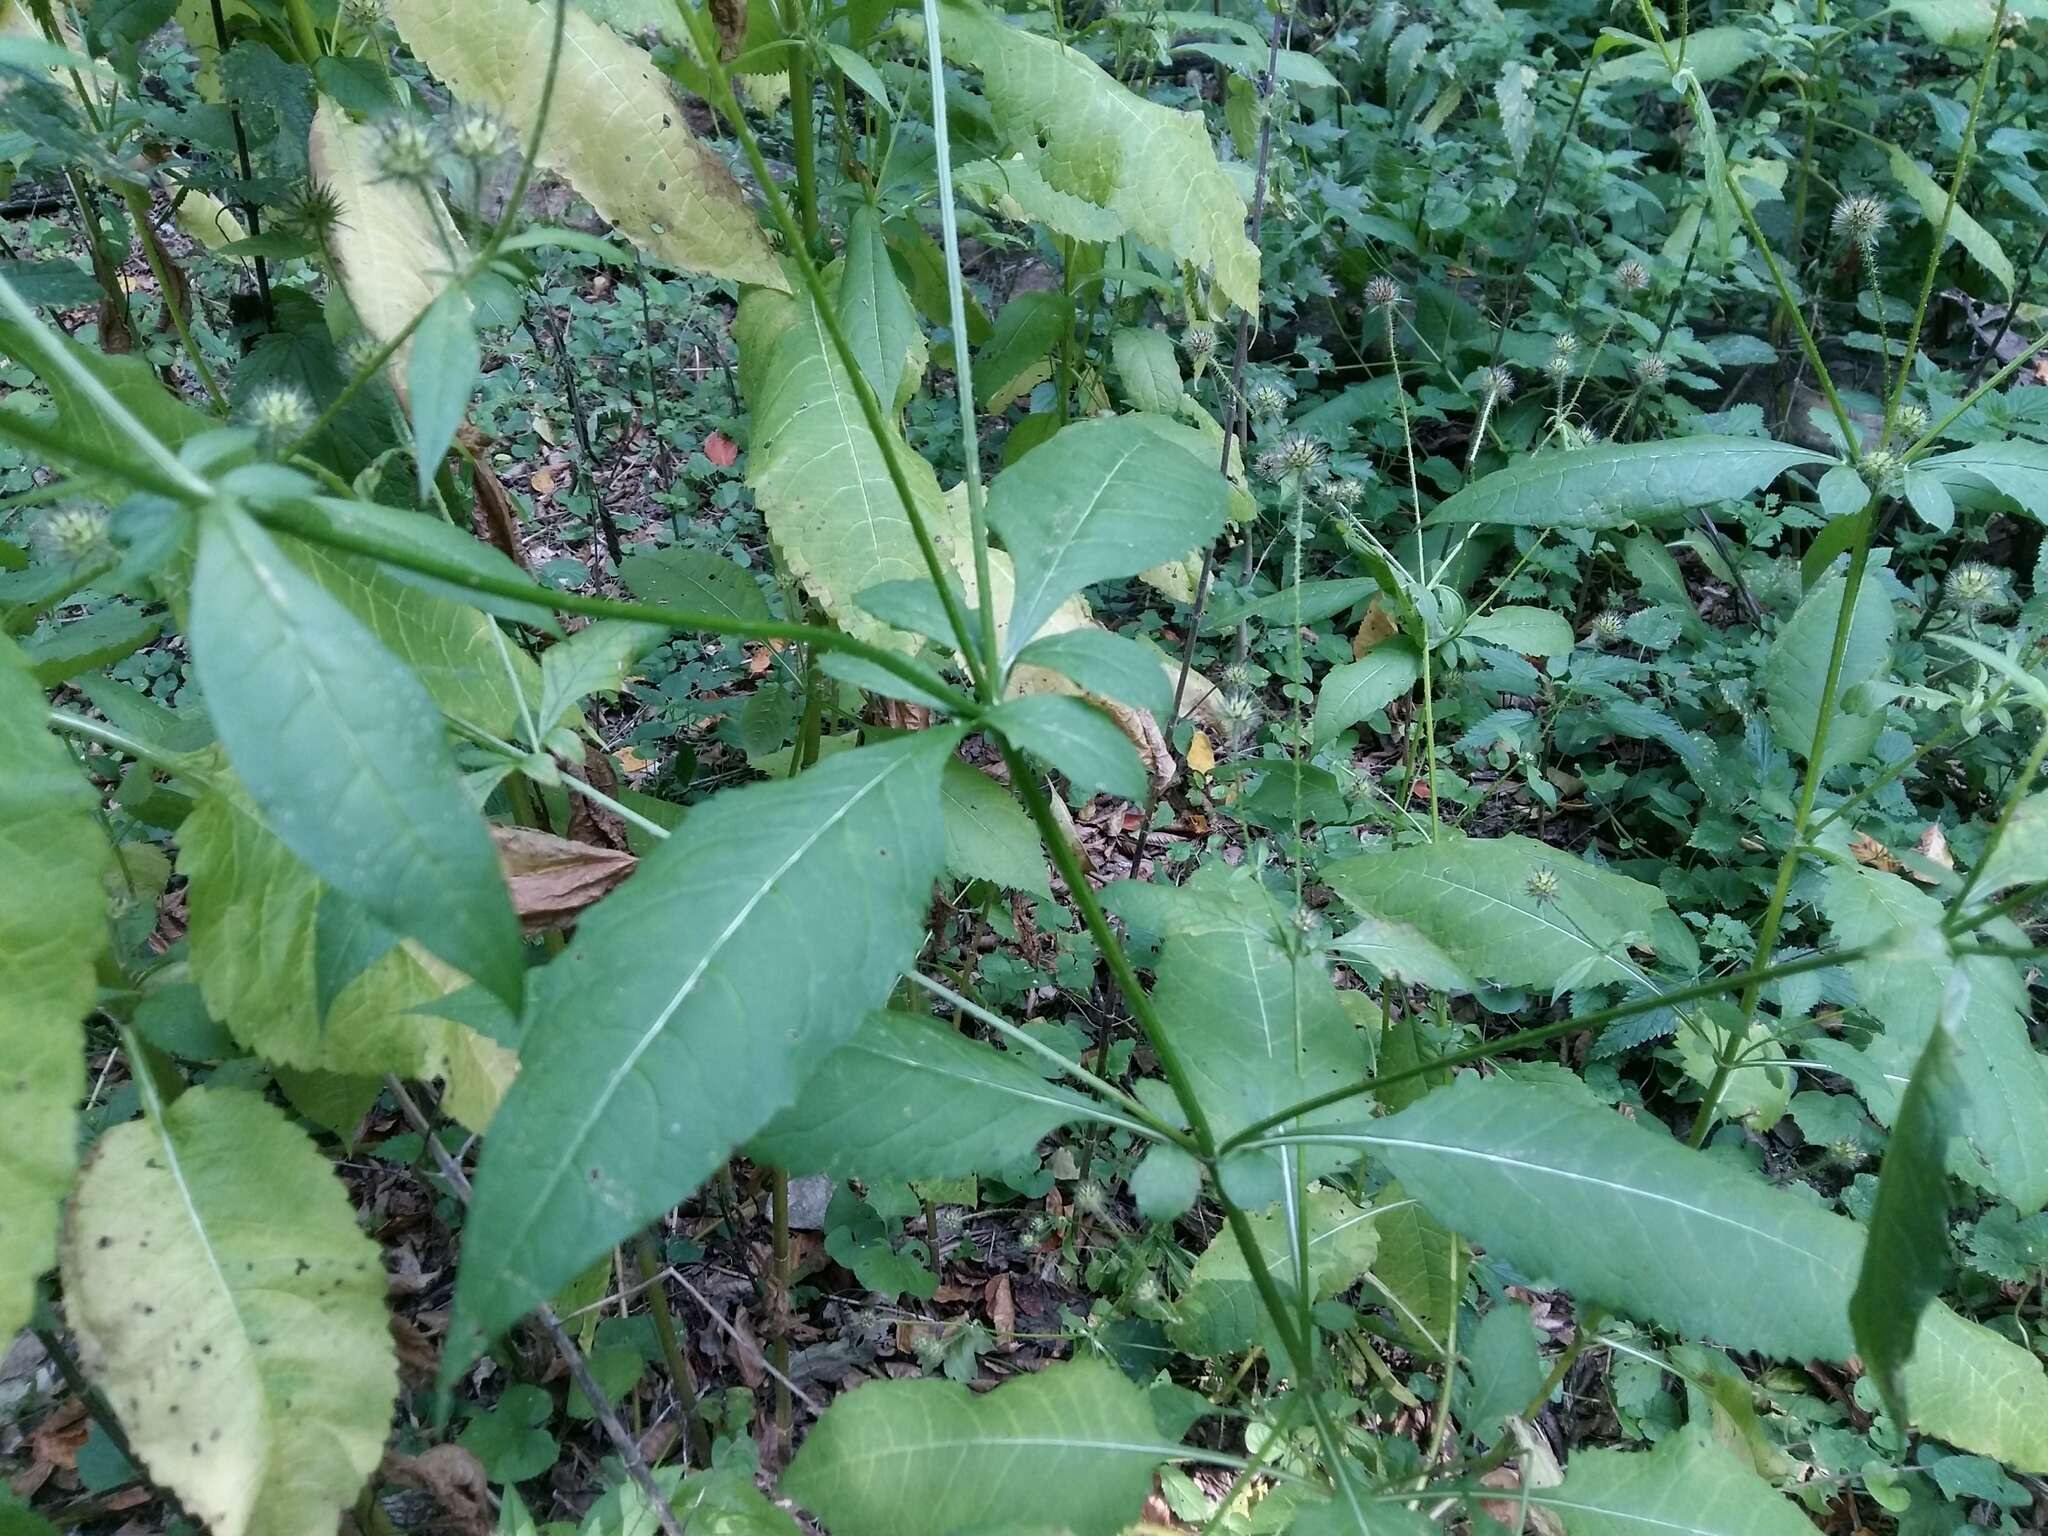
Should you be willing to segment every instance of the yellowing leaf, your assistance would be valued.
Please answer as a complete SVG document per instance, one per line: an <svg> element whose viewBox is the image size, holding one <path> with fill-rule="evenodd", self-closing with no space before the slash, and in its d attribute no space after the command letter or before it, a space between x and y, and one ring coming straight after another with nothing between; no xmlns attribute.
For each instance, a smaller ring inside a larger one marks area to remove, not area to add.
<svg viewBox="0 0 2048 1536"><path fill-rule="evenodd" d="M1213 771L1216 761L1213 747L1206 733L1197 730L1191 739L1186 755L1187 766L1192 772L1205 774Z"/></svg>
<svg viewBox="0 0 2048 1536"><path fill-rule="evenodd" d="M565 176L601 215L658 261L677 268L782 290L787 283L748 202L723 160L689 133L679 106L649 56L572 6L566 15L554 100L538 156L542 165ZM469 103L493 111L525 138L537 118L554 22L553 7L515 0L393 0L389 12L403 39L421 61Z"/></svg>
<svg viewBox="0 0 2048 1536"><path fill-rule="evenodd" d="M1022 30L970 0L951 0L943 7L943 45L955 62L978 70L1000 134L1049 189L1114 214L1126 230L1196 266L1211 269L1222 296L1241 308L1257 308L1260 254L1245 233L1246 207L1231 179L1218 162L1201 117L1158 106L1129 91L1081 53L1057 41Z"/></svg>
<svg viewBox="0 0 2048 1536"><path fill-rule="evenodd" d="M335 195L341 211L328 247L351 305L368 333L382 344L400 334L450 284L453 263L467 263L470 254L439 196L410 183L380 178L376 164L374 127L354 122L334 101L322 99L307 144L311 177ZM410 342L391 359L388 376L401 388Z"/></svg>
<svg viewBox="0 0 2048 1536"><path fill-rule="evenodd" d="M64 1250L64 1305L88 1373L107 1395L148 1475L219 1536L302 1536L330 1530L381 1458L397 1386L396 1361L384 1301L385 1277L376 1247L358 1230L349 1197L324 1158L279 1110L244 1090L192 1087L165 1109L148 1094L149 1114L107 1132L94 1148L72 1200Z"/></svg>
<svg viewBox="0 0 2048 1536"><path fill-rule="evenodd" d="M30 1319L35 1278L55 1262L58 1207L71 1176L77 1140L75 1107L85 1088L83 1020L96 992L94 965L106 935L102 874L109 866L108 847L95 818L96 800L65 747L43 728L45 700L15 642L0 636L0 842L6 872L0 879L0 1052L6 1060L5 1111L0 1113L0 1336L10 1336Z"/></svg>

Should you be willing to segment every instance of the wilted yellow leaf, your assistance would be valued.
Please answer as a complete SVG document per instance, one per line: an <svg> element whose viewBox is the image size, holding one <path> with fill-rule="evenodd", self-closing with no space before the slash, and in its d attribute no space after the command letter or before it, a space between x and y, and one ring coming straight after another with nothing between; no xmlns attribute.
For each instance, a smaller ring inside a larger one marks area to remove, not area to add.
<svg viewBox="0 0 2048 1536"><path fill-rule="evenodd" d="M1216 763L1214 751L1207 734L1198 729L1193 735L1186 754L1187 765L1192 772L1206 774L1214 770Z"/></svg>

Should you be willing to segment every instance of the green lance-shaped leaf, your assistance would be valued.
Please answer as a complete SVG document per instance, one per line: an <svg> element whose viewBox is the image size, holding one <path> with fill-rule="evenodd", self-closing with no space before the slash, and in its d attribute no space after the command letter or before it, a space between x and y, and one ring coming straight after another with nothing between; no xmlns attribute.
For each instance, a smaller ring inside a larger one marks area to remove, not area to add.
<svg viewBox="0 0 2048 1536"><path fill-rule="evenodd" d="M2025 796L2012 809L2005 832L1978 876L1976 894L1988 899L2016 886L2048 880L2048 792Z"/></svg>
<svg viewBox="0 0 2048 1536"><path fill-rule="evenodd" d="M1019 653L1067 598L1098 581L1132 575L1206 545L1220 533L1228 511L1229 485L1207 456L1207 443L1190 429L1162 417L1128 416L1084 421L1062 430L1048 452L1033 452L995 478L987 503L987 519L1010 553L1016 570L1016 595L1009 619L1005 663Z"/></svg>
<svg viewBox="0 0 2048 1536"><path fill-rule="evenodd" d="M1247 209L1232 180L1219 164L1200 116L1160 107L1129 91L1077 50L1012 25L972 0L948 0L942 11L943 47L953 62L981 71L985 95L1007 148L1025 159L1052 189L1114 213L1127 231L1195 266L1212 270L1217 287L1231 304L1257 309L1260 254L1245 233Z"/></svg>
<svg viewBox="0 0 2048 1536"><path fill-rule="evenodd" d="M883 234L880 212L871 205L863 205L854 212L847 232L845 263L837 295L839 317L862 370L879 401L887 408L896 404L913 346L920 334L911 301L894 269Z"/></svg>
<svg viewBox="0 0 2048 1536"><path fill-rule="evenodd" d="M1348 904L1365 916L1413 927L1468 974L1504 985L1555 988L1644 979L1645 971L1629 954L1630 947L1651 947L1680 970L1692 969L1698 954L1657 889L1531 839L1515 836L1481 840L1452 835L1437 842L1339 860L1323 872L1328 882Z"/></svg>
<svg viewBox="0 0 2048 1536"><path fill-rule="evenodd" d="M593 693L615 693L621 688L635 663L670 637L662 626L626 621L606 620L591 624L544 652L542 659L542 694L534 725L543 736L564 720L581 699Z"/></svg>
<svg viewBox="0 0 2048 1536"><path fill-rule="evenodd" d="M202 523L191 605L190 635L198 677L230 760L276 835L325 881L396 932L409 937L517 1008L523 964L518 927L488 834L457 780L438 711L423 685L339 602L303 573L260 525L231 504L210 508Z"/></svg>
<svg viewBox="0 0 2048 1536"><path fill-rule="evenodd" d="M624 884L585 913L573 945L534 978L520 1074L497 1116L480 1164L442 1375L452 1381L484 1346L599 1255L692 1191L738 1144L795 1101L813 1073L883 1000L917 951L932 885L944 861L938 786L953 734L931 732L839 755L791 780L729 791L690 811L686 834L659 845Z"/></svg>
<svg viewBox="0 0 2048 1536"><path fill-rule="evenodd" d="M1179 1348L1206 1358L1234 1354L1261 1343L1277 1358L1285 1358L1233 1228L1221 1229L1194 1265L1187 1288L1181 1293L1168 1335ZM1360 1207L1332 1189L1311 1189L1301 1204L1301 1219L1307 1227L1310 1289L1315 1300L1330 1298L1351 1287L1372 1265L1378 1244L1377 1209ZM1291 1298L1298 1293L1293 1225L1278 1208L1252 1215L1249 1222L1259 1251L1283 1294Z"/></svg>
<svg viewBox="0 0 2048 1536"><path fill-rule="evenodd" d="M1732 1349L1755 1349L1779 1358L1844 1360L1856 1348L1846 1305L1862 1260L1865 1237L1860 1227L1577 1094L1563 1094L1509 1080L1466 1077L1393 1115L1343 1135L1340 1143L1376 1155L1437 1219L1531 1276L1542 1276L1578 1298ZM1918 1430L2023 1469L2048 1469L2048 1376L2026 1350L1936 1304L1923 1315L1902 1380Z"/></svg>
<svg viewBox="0 0 2048 1536"><path fill-rule="evenodd" d="M573 6L566 14L554 94L538 155L540 165L565 177L607 220L655 259L670 266L780 290L788 284L736 180L719 157L689 132L681 109L651 58ZM408 48L466 102L494 112L527 141L538 118L554 23L554 8L515 0L394 0L389 12Z"/></svg>
<svg viewBox="0 0 2048 1536"><path fill-rule="evenodd" d="M1147 775L1130 738L1105 710L1088 699L1059 694L1029 694L1007 700L990 713L987 722L1015 745L1054 767L1086 794L1102 793L1129 800L1139 800L1146 794Z"/></svg>
<svg viewBox="0 0 2048 1536"><path fill-rule="evenodd" d="M1111 337L1112 359L1123 397L1135 411L1171 415L1178 409L1185 391L1173 343L1164 331L1149 327L1121 327Z"/></svg>
<svg viewBox="0 0 2048 1536"><path fill-rule="evenodd" d="M791 300L756 292L741 304L741 326L770 329L764 317L774 312L782 328L772 332L767 361L745 386L754 413L748 479L787 569L817 606L849 633L877 644L906 648L916 643L858 607L859 595L887 582L930 578L911 524L889 476L884 443L869 430L824 325L807 294ZM887 446L903 470L922 519L934 536L964 547L967 539L965 516L943 497L932 469L891 426Z"/></svg>
<svg viewBox="0 0 2048 1536"><path fill-rule="evenodd" d="M1906 193L1913 199L1930 230L1941 225L1946 211L1946 240L1959 242L1982 269L1996 279L2007 294L2012 292L2015 282L2014 266L1995 238L1958 202L1950 206L1948 187L1925 172L1907 153L1895 146L1886 146L1890 173Z"/></svg>
<svg viewBox="0 0 2048 1536"><path fill-rule="evenodd" d="M193 1086L170 1105L109 1131L95 1146L73 1197L65 1239L64 1302L86 1369L113 1407L151 1480L170 1491L218 1536L296 1536L330 1528L380 1461L398 1385L379 1251L358 1229L348 1193L306 1136L259 1096L242 1090Z"/></svg>
<svg viewBox="0 0 2048 1536"><path fill-rule="evenodd" d="M1666 1437L1654 1450L1643 1453L1583 1449L1574 1453L1561 1486L1519 1491L1507 1497L1555 1512L1574 1536L1811 1536L1813 1522L1732 1451L1696 1427Z"/></svg>
<svg viewBox="0 0 2048 1536"><path fill-rule="evenodd" d="M1826 456L1795 446L1762 439L1704 436L1650 442L1603 445L1531 456L1481 478L1441 502L1427 520L1430 525L1482 523L1535 527L1604 528L1748 496L1794 466L1829 462Z"/></svg>
<svg viewBox="0 0 2048 1536"><path fill-rule="evenodd" d="M1835 576L1822 581L1811 590L1776 636L1763 670L1762 681L1771 728L1783 746L1803 757L1810 754L1846 585L1845 577ZM1859 589L1841 669L1825 752L1828 767L1854 761L1872 749L1883 724L1883 713L1855 714L1845 707L1845 696L1859 684L1880 677L1889 670L1894 633L1893 607L1874 582L1864 582Z"/></svg>
<svg viewBox="0 0 2048 1536"><path fill-rule="evenodd" d="M85 1086L83 1019L96 994L95 962L106 941L106 895L101 881L111 862L94 795L68 749L43 727L47 703L15 641L0 635L0 842L7 874L0 881L0 1033L6 1064L0 1075L0 1263L0 1335L10 1336L30 1320L35 1278L55 1262L59 1206L71 1177L77 1146L76 1108Z"/></svg>
<svg viewBox="0 0 2048 1536"><path fill-rule="evenodd" d="M1174 683L1161 666L1161 653L1130 637L1092 626L1041 635L1017 655L1019 665L1044 667L1059 672L1093 694L1152 712L1163 721L1172 708Z"/></svg>
<svg viewBox="0 0 2048 1536"><path fill-rule="evenodd" d="M779 1114L749 1143L750 1155L793 1172L824 1172L869 1183L961 1177L1013 1168L1052 1130L1098 1116L1091 1099L1046 1079L1037 1061L970 1039L936 1020L893 1012L870 1014L852 1038L826 1059L792 1107Z"/></svg>
<svg viewBox="0 0 2048 1536"><path fill-rule="evenodd" d="M1526 1303L1506 1299L1489 1309L1469 1338L1461 1341L1468 1362L1468 1384L1464 1398L1458 1404L1461 1426L1482 1440L1490 1442L1499 1431L1503 1419L1521 1414L1532 1406L1545 1375L1530 1309Z"/></svg>
<svg viewBox="0 0 2048 1536"><path fill-rule="evenodd" d="M959 1531L992 1530L1025 1518L1032 1527L1084 1536L1111 1536L1136 1517L1151 1486L1154 1466L1177 1452L1162 1441L1144 1393L1112 1365L1090 1360L1055 1364L978 1396L950 1380L883 1381L865 1385L837 1399L812 1430L783 1480L783 1492L817 1515L834 1536L950 1536Z"/></svg>
<svg viewBox="0 0 2048 1536"><path fill-rule="evenodd" d="M1052 899L1045 858L1036 830L1011 791L971 765L956 759L946 764L943 779L943 812L946 824L946 870L958 879L987 879L1009 888Z"/></svg>
<svg viewBox="0 0 2048 1536"><path fill-rule="evenodd" d="M1947 1019L1938 1017L1903 1095L1884 1157L1860 1272L1848 1312L1861 1355L1896 1419L1908 1421L1903 1369L1912 1353L1921 1318L1950 1278L1948 1164L1950 1143L1966 1119L1969 1091L1956 1066L1959 1043Z"/></svg>
<svg viewBox="0 0 2048 1536"><path fill-rule="evenodd" d="M1313 719L1313 737L1319 743L1326 742L1405 695L1420 678L1422 657L1417 645L1402 636L1386 639L1358 660L1336 666L1325 676L1317 697Z"/></svg>
<svg viewBox="0 0 2048 1536"><path fill-rule="evenodd" d="M412 421L419 499L428 501L434 479L462 421L481 368L481 349L474 331L471 306L465 293L451 288L433 301L413 336L406 371L407 400Z"/></svg>

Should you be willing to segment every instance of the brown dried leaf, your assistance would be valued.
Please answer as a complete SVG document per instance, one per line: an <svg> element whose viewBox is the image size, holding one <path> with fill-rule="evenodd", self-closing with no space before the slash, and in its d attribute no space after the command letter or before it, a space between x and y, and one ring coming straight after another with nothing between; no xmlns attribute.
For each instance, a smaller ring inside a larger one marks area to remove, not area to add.
<svg viewBox="0 0 2048 1536"><path fill-rule="evenodd" d="M622 882L638 863L632 854L575 842L533 829L494 825L490 831L522 926L529 934L569 925L580 912Z"/></svg>
<svg viewBox="0 0 2048 1536"><path fill-rule="evenodd" d="M416 1457L387 1451L382 1468L385 1477L399 1486L423 1489L430 1494L443 1513L442 1528L466 1536L489 1536L495 1525L484 1467L475 1455L457 1444L444 1444L432 1447Z"/></svg>
<svg viewBox="0 0 2048 1536"><path fill-rule="evenodd" d="M1853 858L1859 863L1882 871L1894 873L1900 872L1903 867L1883 843L1862 832L1851 836L1848 847Z"/></svg>

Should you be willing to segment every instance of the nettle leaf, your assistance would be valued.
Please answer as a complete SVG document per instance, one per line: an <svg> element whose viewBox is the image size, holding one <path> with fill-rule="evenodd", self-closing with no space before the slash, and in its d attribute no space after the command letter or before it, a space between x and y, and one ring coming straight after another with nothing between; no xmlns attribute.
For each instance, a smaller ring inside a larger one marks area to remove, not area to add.
<svg viewBox="0 0 2048 1536"><path fill-rule="evenodd" d="M1412 926L1465 973L1504 985L1563 989L1606 982L1643 982L1646 972L1630 957L1630 948L1650 948L1681 971L1697 965L1697 951L1657 889L1531 839L1515 836L1481 840L1448 834L1434 843L1360 855L1325 866L1323 877L1349 905L1366 917Z"/></svg>
<svg viewBox="0 0 2048 1536"><path fill-rule="evenodd" d="M779 1114L749 1144L749 1155L795 1173L821 1172L876 1183L961 1177L1017 1167L1046 1135L1067 1124L1103 1118L1091 1099L1045 1078L1037 1061L974 1040L931 1018L887 1012L870 1015L811 1078L793 1106Z"/></svg>
<svg viewBox="0 0 2048 1536"><path fill-rule="evenodd" d="M351 306L368 334L380 343L388 343L444 294L467 315L470 301L451 285L471 254L438 194L420 184L382 177L377 164L378 125L354 120L333 100L321 99L307 144L311 177L334 196L341 210L327 247ZM405 380L410 341L393 356L389 375L395 384ZM421 455L437 463L440 455Z"/></svg>
<svg viewBox="0 0 2048 1536"><path fill-rule="evenodd" d="M960 879L985 879L1050 900L1052 895L1038 833L1009 788L957 758L946 763L942 781L948 872Z"/></svg>
<svg viewBox="0 0 2048 1536"><path fill-rule="evenodd" d="M887 446L869 431L821 319L805 294L790 300L750 293L741 305L742 324L765 325L766 305L786 311L754 383L743 380L754 414L748 480L789 572L819 608L848 633L873 643L907 650L917 643L859 608L857 596L885 582L930 578L909 519L889 476L885 451L895 453L926 527L964 546L967 542L964 504L958 509L941 494L934 471L891 426Z"/></svg>
<svg viewBox="0 0 2048 1536"><path fill-rule="evenodd" d="M349 1194L307 1137L257 1094L196 1085L162 1108L149 1096L146 1117L110 1129L95 1145L72 1199L64 1252L64 1308L88 1373L106 1394L148 1475L219 1536L298 1536L332 1526L380 1462L397 1392L397 1363L385 1303L386 1278L376 1246L358 1230Z"/></svg>
<svg viewBox="0 0 2048 1536"><path fill-rule="evenodd" d="M737 181L719 156L689 133L682 110L650 57L574 7L566 13L554 101L539 151L538 164L565 177L613 225L660 263L784 291L788 283ZM393 0L390 16L409 49L461 98L498 115L526 141L537 120L554 23L554 11L517 0Z"/></svg>
<svg viewBox="0 0 2048 1536"><path fill-rule="evenodd" d="M292 564L276 541L246 514L225 504L211 509L202 523L191 605L190 637L198 676L227 754L275 834L319 875L386 925L414 939L516 1008L524 966L518 928L487 832L457 780L438 711L425 689L348 610Z"/></svg>
<svg viewBox="0 0 2048 1536"><path fill-rule="evenodd" d="M1947 1176L1950 1143L1966 1120L1969 1089L1957 1069L1958 1042L1947 1019L1937 1019L1907 1086L1885 1150L1862 1266L1848 1310L1860 1354L1895 1418L1910 1421L1903 1377L1923 1314L1938 1298L1952 1271L1948 1231L1949 1199Z"/></svg>
<svg viewBox="0 0 2048 1536"><path fill-rule="evenodd" d="M1545 1376L1531 1311L1527 1303L1506 1300L1490 1308L1464 1345L1469 1360L1469 1386L1459 1419L1466 1431L1490 1442L1504 1419L1524 1413L1535 1400Z"/></svg>
<svg viewBox="0 0 2048 1536"><path fill-rule="evenodd" d="M1312 732L1315 742L1323 744L1407 694L1421 677L1422 657L1418 646L1404 637L1387 638L1358 660L1333 667L1321 683L1314 711Z"/></svg>
<svg viewBox="0 0 2048 1536"><path fill-rule="evenodd" d="M1505 605L1469 619L1461 632L1464 637L1501 646L1522 655L1558 659L1568 654L1574 646L1574 635L1567 617L1551 610L1522 605Z"/></svg>
<svg viewBox="0 0 2048 1536"><path fill-rule="evenodd" d="M1153 1468L1178 1450L1162 1442L1146 1394L1108 1363L1089 1360L1054 1364L979 1395L954 1382L937 1380L880 1381L861 1386L835 1400L811 1431L782 1481L783 1492L817 1515L834 1536L937 1536L1003 1526L1027 1511L1032 1525L1082 1536L1111 1536L1136 1517L1152 1484Z"/></svg>
<svg viewBox="0 0 2048 1536"><path fill-rule="evenodd" d="M1890 174L1917 205L1930 230L1940 226L1947 211L1946 240L1959 242L1976 262L2010 294L2015 284L2014 266L1995 238L1958 202L1950 208L1948 187L1930 176L1906 152L1895 146L1886 146Z"/></svg>
<svg viewBox="0 0 2048 1536"><path fill-rule="evenodd" d="M599 1255L692 1191L738 1144L795 1101L812 1074L884 999L915 954L944 849L938 813L940 774L955 735L936 730L835 756L793 779L726 791L690 811L688 835L659 844L625 883L586 912L570 948L535 976L518 1077L496 1119L479 1167L442 1378L453 1381L483 1347Z"/></svg>
<svg viewBox="0 0 2048 1536"><path fill-rule="evenodd" d="M1640 1453L1587 1449L1573 1453L1563 1483L1555 1488L1518 1490L1507 1496L1560 1514L1574 1536L1668 1536L1675 1531L1694 1536L1809 1536L1814 1526L1804 1513L1729 1449L1699 1429L1690 1427L1666 1437L1651 1451Z"/></svg>
<svg viewBox="0 0 2048 1536"><path fill-rule="evenodd" d="M113 862L97 814L98 800L67 748L43 727L47 702L14 641L0 635L0 848L6 849L6 877L0 880L0 1038L6 1041L5 1113L0 1115L0 1335L11 1336L31 1318L34 1280L56 1261L59 1205L71 1180L78 1144L76 1109L85 1089L84 1018L97 996L96 961L106 942L106 894L101 881Z"/></svg>
<svg viewBox="0 0 2048 1536"><path fill-rule="evenodd" d="M986 517L1012 557L1016 584L1004 660L1012 660L1068 598L1097 582L1132 575L1206 545L1221 532L1229 506L1229 482L1210 465L1206 441L1191 429L1164 418L1135 415L1087 420L1064 428L1053 441L1001 473L990 488Z"/></svg>
<svg viewBox="0 0 2048 1536"><path fill-rule="evenodd" d="M1532 527L1608 528L1631 522L1649 522L1686 509L1745 498L1796 466L1831 462L1827 456L1792 445L1755 438L1700 436L1648 442L1600 445L1528 457L1480 478L1442 501L1425 521L1430 525L1482 523Z"/></svg>
<svg viewBox="0 0 2048 1536"><path fill-rule="evenodd" d="M1437 1219L1524 1272L1602 1306L1734 1349L1755 1349L1779 1358L1845 1360L1855 1347L1846 1304L1862 1261L1865 1234L1855 1223L1609 1110L1588 1095L1469 1075L1392 1116L1328 1140L1373 1152ZM2019 1345L1938 1305L1925 1313L1902 1378L1918 1430L2021 1468L2048 1468L2048 1373Z"/></svg>
<svg viewBox="0 0 2048 1536"><path fill-rule="evenodd" d="M1261 1343L1277 1361L1286 1359L1232 1228L1224 1227L1197 1260L1167 1332L1177 1347L1207 1359L1236 1353ZM1377 1250L1376 1209L1359 1207L1334 1190L1309 1189L1298 1213L1308 1232L1308 1272L1313 1299L1326 1299L1351 1287L1371 1266ZM1284 1295L1292 1301L1298 1294L1295 1229L1286 1212L1276 1209L1250 1216L1256 1244Z"/></svg>
<svg viewBox="0 0 2048 1536"><path fill-rule="evenodd" d="M1834 576L1820 582L1809 592L1775 638L1761 678L1772 731L1787 749L1803 757L1810 754L1846 586L1846 577ZM1858 760L1872 749L1883 726L1883 711L1861 716L1844 708L1843 699L1858 684L1884 676L1890 669L1894 630L1893 606L1874 582L1865 582L1858 590L1825 749L1827 768Z"/></svg>
<svg viewBox="0 0 2048 1536"><path fill-rule="evenodd" d="M474 1130L486 1126L518 1066L512 1052L436 1009L448 1010L467 985L463 977L371 921L363 910L331 890L271 832L233 775L221 770L178 830L178 872L186 878L192 968L208 1012L225 1023L238 1044L280 1068L375 1079L388 1071L408 1080L442 1079L447 1112Z"/></svg>
<svg viewBox="0 0 2048 1536"><path fill-rule="evenodd" d="M1052 189L1114 213L1130 233L1197 267L1210 269L1224 298L1241 308L1257 308L1260 254L1245 233L1246 207L1235 185L1218 162L1201 116L1161 107L1129 91L1081 53L1056 41L1024 30L970 0L949 0L942 10L942 46L955 63L982 72L983 90L1008 149L1028 162Z"/></svg>

